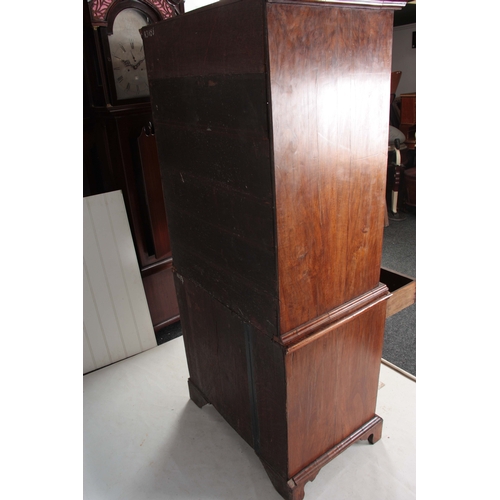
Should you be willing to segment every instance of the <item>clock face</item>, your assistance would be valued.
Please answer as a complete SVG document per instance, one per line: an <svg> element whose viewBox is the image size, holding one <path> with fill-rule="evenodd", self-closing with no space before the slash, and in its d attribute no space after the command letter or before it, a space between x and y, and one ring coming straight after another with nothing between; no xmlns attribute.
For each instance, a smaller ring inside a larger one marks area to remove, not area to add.
<svg viewBox="0 0 500 500"><path fill-rule="evenodd" d="M139 11L131 8L132 9L125 9L116 16L113 26L113 34L109 36L109 42L112 66L116 92L118 100L131 99L149 96L149 90L144 52L142 40L139 29L151 22L146 15Z"/></svg>

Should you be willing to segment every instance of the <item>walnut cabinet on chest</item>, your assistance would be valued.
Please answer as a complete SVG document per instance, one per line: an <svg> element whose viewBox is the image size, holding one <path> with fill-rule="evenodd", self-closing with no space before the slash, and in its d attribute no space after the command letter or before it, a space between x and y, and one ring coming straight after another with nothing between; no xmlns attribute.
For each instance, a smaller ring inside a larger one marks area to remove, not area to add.
<svg viewBox="0 0 500 500"><path fill-rule="evenodd" d="M387 287L379 282L384 222L393 11L406 3L397 1L226 0L142 29L166 208L169 222L176 287L190 375L189 384L191 399L200 406L209 402L254 449L280 495L293 500L304 498L304 484L315 477L321 467L358 439L379 440L383 422L375 412L386 312Z"/></svg>

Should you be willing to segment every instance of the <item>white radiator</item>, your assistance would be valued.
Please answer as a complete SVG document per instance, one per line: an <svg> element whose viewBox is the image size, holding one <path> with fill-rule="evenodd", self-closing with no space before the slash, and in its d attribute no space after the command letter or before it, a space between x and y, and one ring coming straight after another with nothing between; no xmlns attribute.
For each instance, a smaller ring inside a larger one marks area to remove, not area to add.
<svg viewBox="0 0 500 500"><path fill-rule="evenodd" d="M123 198L121 191L117 191L83 198L83 374L157 346L156 340L137 261Z"/></svg>

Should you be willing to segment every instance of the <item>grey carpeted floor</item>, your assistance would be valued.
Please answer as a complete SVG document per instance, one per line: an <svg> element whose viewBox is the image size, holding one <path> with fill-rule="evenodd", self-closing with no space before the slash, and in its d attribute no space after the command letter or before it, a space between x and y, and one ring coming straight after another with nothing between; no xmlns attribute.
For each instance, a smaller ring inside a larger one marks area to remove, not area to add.
<svg viewBox="0 0 500 500"><path fill-rule="evenodd" d="M389 219L389 226L384 229L384 239L383 246L382 267L393 270L416 279L416 213L414 209L412 212L402 214L406 219L397 221ZM387 319L384 338L383 358L416 377L416 303Z"/></svg>
<svg viewBox="0 0 500 500"><path fill-rule="evenodd" d="M405 220L389 220L389 226L384 229L384 239L383 246L382 267L392 270L411 277L416 277L416 215L414 210L413 213L402 214ZM387 319L384 338L383 358L416 377L416 303ZM156 336L159 345L182 335L181 323L177 322L158 332Z"/></svg>

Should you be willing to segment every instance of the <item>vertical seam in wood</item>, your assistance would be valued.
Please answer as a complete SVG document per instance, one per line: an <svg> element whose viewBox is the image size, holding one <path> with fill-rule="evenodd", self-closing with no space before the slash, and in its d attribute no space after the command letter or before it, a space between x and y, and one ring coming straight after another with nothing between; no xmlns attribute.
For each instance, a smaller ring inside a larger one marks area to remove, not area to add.
<svg viewBox="0 0 500 500"><path fill-rule="evenodd" d="M263 33L264 38L263 42L265 65L266 88L267 122L269 137L269 153L271 173L272 198L273 228L275 267L275 275L276 281L275 290L277 299L276 316L276 332L281 332L280 290L279 281L280 277L278 247L277 208L277 196L275 167L274 144L274 131L272 107L271 82L270 48L269 43L269 29L268 16L270 7L267 2L262 2L262 12L264 28Z"/></svg>
<svg viewBox="0 0 500 500"><path fill-rule="evenodd" d="M257 407L257 402L254 373L253 360L252 337L252 331L251 326L244 322L244 330L245 346L247 365L247 370L249 390L251 426L253 443L253 447L257 455L260 456L260 434Z"/></svg>
<svg viewBox="0 0 500 500"><path fill-rule="evenodd" d="M352 159L352 136L353 130L351 125L353 122L353 116L352 107L349 107L349 111L348 118L349 122L348 147L349 154L347 167L349 172L348 183L348 199L346 232L345 241L350 242L352 241L351 230L351 224L352 216L351 212L352 188L352 178L353 174ZM344 294L349 288L349 273L352 262L348 259L353 256L349 252L349 245L344 245L345 253L345 261L347 264L344 277ZM352 67L352 48L349 42L348 49L349 77L349 99L350 101L353 94L352 83L353 82ZM347 33L352 37L352 16L348 15L348 22Z"/></svg>

